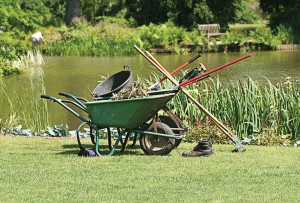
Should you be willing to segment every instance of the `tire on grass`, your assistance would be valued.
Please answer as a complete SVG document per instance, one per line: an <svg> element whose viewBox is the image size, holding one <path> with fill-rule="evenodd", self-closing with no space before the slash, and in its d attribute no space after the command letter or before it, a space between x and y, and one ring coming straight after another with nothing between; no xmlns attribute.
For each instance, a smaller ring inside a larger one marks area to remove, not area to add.
<svg viewBox="0 0 300 203"><path fill-rule="evenodd" d="M167 125L171 128L178 128L177 124L170 118L172 117L166 116L162 116L164 115L160 116L159 115L159 120L163 123ZM174 143L174 148L177 148L180 144L182 140L183 139L174 139L175 145ZM182 132L183 131L176 130L172 130L174 134L180 134L181 136Z"/></svg>
<svg viewBox="0 0 300 203"><path fill-rule="evenodd" d="M140 139L140 145L145 154L150 155L166 155L170 153L174 147L175 141L175 139L173 139L161 136L151 135L145 134L141 134ZM156 122L157 133L166 134L170 135L174 134L173 132L169 126L165 124L160 122ZM154 132L154 127L152 124L147 131Z"/></svg>

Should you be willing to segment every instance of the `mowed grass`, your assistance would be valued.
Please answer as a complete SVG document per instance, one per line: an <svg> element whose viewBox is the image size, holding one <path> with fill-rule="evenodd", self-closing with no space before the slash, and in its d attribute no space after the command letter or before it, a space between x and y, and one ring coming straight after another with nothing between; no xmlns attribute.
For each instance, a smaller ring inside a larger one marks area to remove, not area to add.
<svg viewBox="0 0 300 203"><path fill-rule="evenodd" d="M299 202L300 196L300 148L288 147L268 147L246 146L247 151L243 153L231 153L233 145L213 145L214 155L210 157L185 158L180 155L184 150L191 149L196 144L182 143L177 150L173 150L171 155L165 156L150 156L144 155L138 144L133 148L128 148L123 155L117 154L111 157L95 157L89 158L77 156L78 148L75 139L65 138L33 138L6 136L0 136L0 202L87 202L231 202ZM83 143L90 143L88 139Z"/></svg>

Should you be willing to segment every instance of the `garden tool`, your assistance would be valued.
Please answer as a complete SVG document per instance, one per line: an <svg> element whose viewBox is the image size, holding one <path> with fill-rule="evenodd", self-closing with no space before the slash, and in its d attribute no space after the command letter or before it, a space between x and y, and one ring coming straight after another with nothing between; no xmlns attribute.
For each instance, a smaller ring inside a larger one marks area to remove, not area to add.
<svg viewBox="0 0 300 203"><path fill-rule="evenodd" d="M232 133L216 118L207 110L195 99L190 95L189 95L187 91L183 89L181 89L186 96L197 106L198 106L200 110L208 116L211 120L227 137L229 139L232 141L236 149L233 151L237 152L241 152L245 151L245 149L238 139L232 135ZM147 55L143 52L135 45L134 48L143 56L153 65L163 74L175 85L181 87L182 85L178 83L154 57L148 52L147 53L146 51ZM201 78L205 76L202 75L209 75L205 73L200 75L201 77L197 76L195 80L195 78L191 79L194 82ZM224 67L218 67L218 70L227 66L229 65L225 63ZM247 57L244 57L244 59L251 56L252 55L247 55ZM188 82L190 81L184 81L189 83L187 84L192 84ZM213 71L209 71L210 74ZM232 62L230 65L233 64ZM216 71L215 69L214 72Z"/></svg>

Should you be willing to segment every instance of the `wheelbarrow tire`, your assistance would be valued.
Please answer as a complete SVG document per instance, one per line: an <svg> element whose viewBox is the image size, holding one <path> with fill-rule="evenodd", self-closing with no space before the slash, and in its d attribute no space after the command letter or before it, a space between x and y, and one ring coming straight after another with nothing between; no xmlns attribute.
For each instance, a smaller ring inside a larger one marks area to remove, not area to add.
<svg viewBox="0 0 300 203"><path fill-rule="evenodd" d="M162 115L163 116L159 116L159 120L163 123L167 125L171 128L178 128L177 124L173 121L171 117ZM180 144L182 140L183 139L174 139L175 141L174 148L177 148ZM182 134L182 131L176 130L172 130L174 134Z"/></svg>
<svg viewBox="0 0 300 203"><path fill-rule="evenodd" d="M170 153L173 149L174 148L175 140L173 139L161 136L150 135L146 134L142 134L140 137L140 145L145 154L150 155L166 155ZM165 124L160 122L156 122L157 133L172 135L174 134L172 130L169 126ZM154 125L151 125L148 130L148 131L153 132L155 132L154 127Z"/></svg>

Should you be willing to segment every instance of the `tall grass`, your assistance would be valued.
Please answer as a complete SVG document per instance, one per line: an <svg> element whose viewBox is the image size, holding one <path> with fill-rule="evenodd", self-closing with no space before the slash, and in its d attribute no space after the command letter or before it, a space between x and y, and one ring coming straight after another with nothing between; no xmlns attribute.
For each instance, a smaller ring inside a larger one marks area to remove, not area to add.
<svg viewBox="0 0 300 203"><path fill-rule="evenodd" d="M288 77L274 85L266 78L266 84L260 84L249 77L248 76L247 80L234 82L225 83L221 83L219 78L211 79L208 81L190 85L186 88L188 92L208 109L214 115L233 129L241 139L250 135L269 136L284 135L291 136L291 139L296 140L300 139L300 105L299 101L300 91L300 84L299 80L294 80ZM190 125L199 125L208 123L209 119L191 102L188 100L184 94L179 93L172 101L168 103L173 112ZM165 83L164 87L170 87L170 83Z"/></svg>
<svg viewBox="0 0 300 203"><path fill-rule="evenodd" d="M50 115L48 109L47 100L40 100L40 95L46 93L44 81L44 74L42 68L36 68L31 70L30 75L31 73L30 80L30 86L28 89L24 89L24 95L15 95L17 98L17 104L18 114L21 120L25 127L31 129L33 133L38 133L45 129L50 123Z"/></svg>
<svg viewBox="0 0 300 203"><path fill-rule="evenodd" d="M27 55L23 56L19 56L21 57L14 61L12 61L12 66L21 69L27 69L35 67L40 67L44 65L45 64L41 53L38 50L36 54L35 55L32 51L28 50L27 53Z"/></svg>
<svg viewBox="0 0 300 203"><path fill-rule="evenodd" d="M25 87L21 86L22 90L22 95L18 94L15 92L11 92L1 80L0 86L1 86L0 90L2 91L5 96L5 101L8 105L10 110L10 115L0 115L3 121L0 123L2 131L4 134L13 132L15 127L21 124L23 128L30 129L33 134L38 133L45 129L50 123L50 115L48 110L47 101L39 99L41 94L45 94L44 73L41 65L45 64L44 63L42 56L39 52L36 56L30 51L28 51L28 55L22 58L15 62L18 66L22 68L26 68L28 74L30 75L29 80L29 85Z"/></svg>

